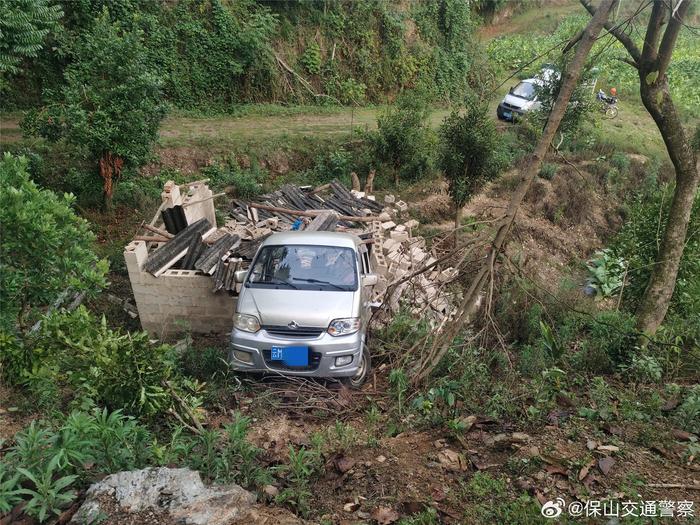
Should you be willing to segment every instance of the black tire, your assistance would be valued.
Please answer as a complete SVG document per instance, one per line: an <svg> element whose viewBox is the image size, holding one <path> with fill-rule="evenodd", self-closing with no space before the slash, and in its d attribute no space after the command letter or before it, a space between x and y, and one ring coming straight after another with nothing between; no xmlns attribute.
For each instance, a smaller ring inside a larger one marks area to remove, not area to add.
<svg viewBox="0 0 700 525"><path fill-rule="evenodd" d="M363 343L363 350L361 356L360 368L356 376L340 378L340 382L344 385L350 388L357 389L361 387L369 376L371 369L371 357L367 345Z"/></svg>

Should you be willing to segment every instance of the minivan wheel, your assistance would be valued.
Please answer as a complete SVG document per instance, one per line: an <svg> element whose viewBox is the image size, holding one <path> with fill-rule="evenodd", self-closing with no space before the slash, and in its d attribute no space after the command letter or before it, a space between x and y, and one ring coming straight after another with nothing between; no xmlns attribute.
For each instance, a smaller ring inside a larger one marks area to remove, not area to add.
<svg viewBox="0 0 700 525"><path fill-rule="evenodd" d="M356 376L340 378L341 383L351 388L360 388L364 383L369 375L371 368L371 360L368 348L364 343L362 352L360 363Z"/></svg>

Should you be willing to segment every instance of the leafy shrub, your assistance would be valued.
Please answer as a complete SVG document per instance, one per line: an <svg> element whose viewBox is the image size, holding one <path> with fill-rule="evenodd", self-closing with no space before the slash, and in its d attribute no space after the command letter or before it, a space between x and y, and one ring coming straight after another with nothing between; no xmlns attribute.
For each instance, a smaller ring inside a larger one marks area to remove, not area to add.
<svg viewBox="0 0 700 525"><path fill-rule="evenodd" d="M300 62L307 72L314 75L318 75L321 70L321 52L320 47L316 41L312 41L307 47L304 53L300 58Z"/></svg>
<svg viewBox="0 0 700 525"><path fill-rule="evenodd" d="M5 378L23 383L35 392L51 381L60 388L69 387L67 394L77 401L89 399L113 409L122 409L133 413L151 415L166 412L177 403L172 392L195 408L201 404L197 396L202 386L177 374L175 365L177 356L171 346L152 344L146 332L125 334L109 329L104 318L97 320L84 307L71 312L59 312L44 319L39 334L23 347L9 344L3 350L3 361L8 363L7 372L21 370L19 376Z"/></svg>
<svg viewBox="0 0 700 525"><path fill-rule="evenodd" d="M688 394L676 411L674 415L675 420L685 429L690 432L696 433L700 433L700 385L695 385L690 388Z"/></svg>
<svg viewBox="0 0 700 525"><path fill-rule="evenodd" d="M57 428L45 422L34 422L14 436L14 444L0 461L0 512L5 512L7 506L18 502L20 495L26 497L26 513L43 521L52 514L57 514L74 499L75 493L69 486L98 475L144 467L150 459L151 434L146 428L140 425L132 418L125 416L118 411L109 413L105 410L96 409L89 413L77 411L71 412ZM18 472L15 476L2 482L10 470ZM18 481L22 483L23 489L16 489Z"/></svg>
<svg viewBox="0 0 700 525"><path fill-rule="evenodd" d="M500 136L496 129L493 119L489 117L487 105L470 94L465 98L465 109L463 113L454 110L444 121L439 130L440 142L440 151L439 164L449 183L449 191L458 212L455 223L459 222L459 211L474 194L487 182L495 178L504 166L503 159L496 154L500 149Z"/></svg>
<svg viewBox="0 0 700 525"><path fill-rule="evenodd" d="M656 259L658 249L668 216L673 188L669 186L659 186L653 185L635 196L630 204L627 219L611 244L612 253L628 261L628 276L623 295L624 304L633 312L638 306L645 291ZM678 315L681 319L694 320L700 319L700 236L692 233L700 230L700 194L695 200L684 250L669 310L671 316Z"/></svg>
<svg viewBox="0 0 700 525"><path fill-rule="evenodd" d="M616 169L617 169L619 173L624 174L628 172L630 168L631 162L629 157L627 154L617 151L611 155L609 160L610 164Z"/></svg>
<svg viewBox="0 0 700 525"><path fill-rule="evenodd" d="M601 297L610 297L615 295L622 287L626 272L626 261L621 257L615 257L611 249L603 249L595 253L595 257L587 264L589 275L587 286L594 290L597 295Z"/></svg>
<svg viewBox="0 0 700 525"><path fill-rule="evenodd" d="M579 350L573 357L574 368L579 367L583 369L598 373L607 373L614 372L620 366L629 365L636 347L636 339L635 322L634 317L626 313L614 311L602 311L591 317L582 318L572 317L568 322L579 330L569 328L570 341L574 341L575 337L580 337Z"/></svg>
<svg viewBox="0 0 700 525"><path fill-rule="evenodd" d="M276 498L276 503L289 503L301 516L307 516L311 510L311 499L313 495L310 489L310 480L312 475L319 469L322 464L320 456L302 446L297 451L289 444L289 459L288 463L280 466L277 471L286 475L287 486L279 494Z"/></svg>
<svg viewBox="0 0 700 525"><path fill-rule="evenodd" d="M202 169L202 174L209 179L212 187L223 188L228 187L234 190L235 196L242 199L251 199L261 193L260 176L258 169L243 169L238 167L236 163L219 163L208 166Z"/></svg>
<svg viewBox="0 0 700 525"><path fill-rule="evenodd" d="M396 185L401 180L412 182L419 180L431 172L434 162L435 136L428 123L428 117L430 112L425 91L404 91L397 99L395 105L389 108L379 116L377 121L378 129L376 133L370 136L376 161L386 166L394 175Z"/></svg>
<svg viewBox="0 0 700 525"><path fill-rule="evenodd" d="M40 189L29 177L27 170L28 159L6 154L0 163L0 223L3 229L0 246L0 330L13 331L17 328L22 329L35 320L41 309L55 303L64 304L76 293L93 294L106 285L105 276L107 269L107 262L98 260L93 250L94 235L90 231L87 221L77 217L72 208L75 198L71 195L59 196L48 190Z"/></svg>
<svg viewBox="0 0 700 525"><path fill-rule="evenodd" d="M557 172L557 165L550 163L545 162L542 165L538 174L542 178L546 180L552 180Z"/></svg>
<svg viewBox="0 0 700 525"><path fill-rule="evenodd" d="M595 80L595 73L589 68L584 68L577 84L572 94L558 129L559 133L569 136L575 133L584 123L593 119L596 101L591 95L591 85ZM537 98L541 105L537 110L530 113L528 117L533 119L543 129L558 97L563 83L563 76L560 72L565 71L568 66L570 55L564 55L557 59L557 64L550 66L555 73L548 75L540 75L542 82L534 86Z"/></svg>

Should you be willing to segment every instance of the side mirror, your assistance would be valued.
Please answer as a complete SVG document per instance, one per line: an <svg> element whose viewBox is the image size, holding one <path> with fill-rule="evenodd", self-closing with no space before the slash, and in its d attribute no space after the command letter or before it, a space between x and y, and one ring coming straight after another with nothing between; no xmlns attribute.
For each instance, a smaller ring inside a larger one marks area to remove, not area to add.
<svg viewBox="0 0 700 525"><path fill-rule="evenodd" d="M378 276L375 274L367 274L363 276L362 277L362 285L365 286L373 286L377 284L378 282Z"/></svg>
<svg viewBox="0 0 700 525"><path fill-rule="evenodd" d="M509 93L512 94L513 94L514 88L514 86L512 86L511 88L510 86Z"/></svg>
<svg viewBox="0 0 700 525"><path fill-rule="evenodd" d="M241 283L245 281L248 271L249 270L239 270L234 272L234 281L237 283Z"/></svg>

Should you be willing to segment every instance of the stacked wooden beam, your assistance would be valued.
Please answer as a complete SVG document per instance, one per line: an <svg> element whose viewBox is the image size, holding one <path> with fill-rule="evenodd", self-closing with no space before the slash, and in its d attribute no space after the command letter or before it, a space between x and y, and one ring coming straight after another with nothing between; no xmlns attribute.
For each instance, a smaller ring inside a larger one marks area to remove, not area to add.
<svg viewBox="0 0 700 525"><path fill-rule="evenodd" d="M203 234L211 230L211 225L207 219L202 218L194 223L189 225L167 242L151 253L144 264L144 270L157 277L173 266L185 256L191 246L196 246L196 241L201 239Z"/></svg>
<svg viewBox="0 0 700 525"><path fill-rule="evenodd" d="M233 200L230 215L236 220L243 222L252 222L257 223L262 220L275 218L291 226L300 217L293 212L306 212L310 210L329 210L337 212L338 216L351 217L365 217L383 212L383 205L365 196L356 196L337 181L333 181L325 188L331 192L321 197L320 192L309 187L305 188L286 184L277 191L261 196L256 203L267 207L285 211L272 211L254 207L240 200ZM339 224L346 227L353 227L355 221L349 220L340 220Z"/></svg>

